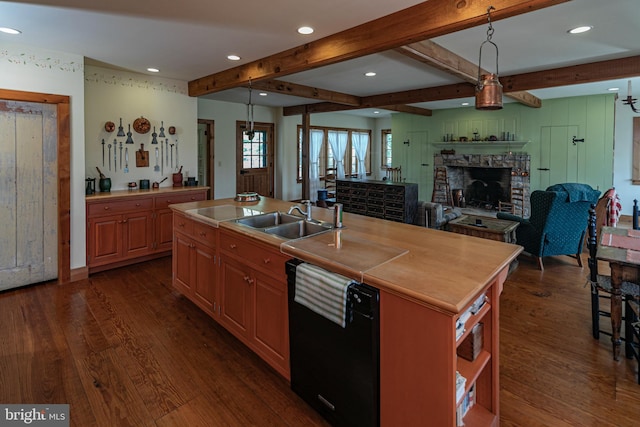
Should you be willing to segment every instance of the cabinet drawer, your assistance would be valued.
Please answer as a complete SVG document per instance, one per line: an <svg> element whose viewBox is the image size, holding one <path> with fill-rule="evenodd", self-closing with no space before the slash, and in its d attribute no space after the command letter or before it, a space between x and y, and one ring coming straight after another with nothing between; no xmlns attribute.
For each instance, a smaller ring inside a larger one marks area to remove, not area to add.
<svg viewBox="0 0 640 427"><path fill-rule="evenodd" d="M120 200L88 204L88 217L114 214L128 212L132 211L149 210L153 208L153 198L137 198L129 200Z"/></svg>
<svg viewBox="0 0 640 427"><path fill-rule="evenodd" d="M192 235L194 239L199 241L213 248L216 246L217 240L217 230L212 227L213 226L206 225L196 221L192 221L193 223L193 233Z"/></svg>
<svg viewBox="0 0 640 427"><path fill-rule="evenodd" d="M205 194L202 190L201 192L185 193L176 194L168 195L162 195L156 196L155 201L155 207L158 209L167 208L170 204L184 203L188 202L205 200Z"/></svg>
<svg viewBox="0 0 640 427"><path fill-rule="evenodd" d="M174 212L173 217L173 226L174 230L179 231L190 236L193 234L194 225L194 221L185 217L184 215L178 214Z"/></svg>
<svg viewBox="0 0 640 427"><path fill-rule="evenodd" d="M221 232L220 237L220 249L239 258L244 262L254 267L280 278L286 278L285 267L285 263L290 257L284 255L279 252L261 247L256 245L256 243L236 236Z"/></svg>

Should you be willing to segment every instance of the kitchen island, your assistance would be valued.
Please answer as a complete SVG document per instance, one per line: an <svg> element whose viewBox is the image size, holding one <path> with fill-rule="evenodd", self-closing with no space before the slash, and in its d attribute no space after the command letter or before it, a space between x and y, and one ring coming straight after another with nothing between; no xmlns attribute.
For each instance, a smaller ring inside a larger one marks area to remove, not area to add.
<svg viewBox="0 0 640 427"><path fill-rule="evenodd" d="M499 421L499 298L510 263L523 249L519 246L346 213L343 217L344 228L301 239L286 240L237 223L233 219L265 212L286 211L293 203L265 198L257 202L236 202L232 199L212 200L172 205L174 220L173 285L206 311L288 379L288 331L286 278L283 263L292 256L380 289L380 425L456 425L456 413L470 405L463 422L468 426L498 425ZM457 355L458 348L478 323L482 323L482 351L471 361ZM313 207L312 217L319 220L331 221L332 210ZM456 371L467 380L461 387L456 388Z"/></svg>

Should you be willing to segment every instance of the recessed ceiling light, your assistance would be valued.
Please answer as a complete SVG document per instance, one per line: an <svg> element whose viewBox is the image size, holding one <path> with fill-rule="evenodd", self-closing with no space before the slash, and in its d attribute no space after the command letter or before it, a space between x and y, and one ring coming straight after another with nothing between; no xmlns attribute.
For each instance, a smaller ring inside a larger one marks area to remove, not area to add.
<svg viewBox="0 0 640 427"><path fill-rule="evenodd" d="M5 27L0 27L0 32L13 35L21 34L21 31L20 31L16 29Z"/></svg>
<svg viewBox="0 0 640 427"><path fill-rule="evenodd" d="M591 26L580 26L569 30L568 32L571 34L578 34L583 33L589 31L594 27Z"/></svg>
<svg viewBox="0 0 640 427"><path fill-rule="evenodd" d="M380 112L376 110L377 111L373 111L373 114L379 114Z"/></svg>
<svg viewBox="0 0 640 427"><path fill-rule="evenodd" d="M612 87L607 90L609 91L619 91L619 88L617 87Z"/></svg>
<svg viewBox="0 0 640 427"><path fill-rule="evenodd" d="M160 70L156 68L147 68L147 71L155 73L158 73Z"/></svg>
<svg viewBox="0 0 640 427"><path fill-rule="evenodd" d="M471 104L468 102L464 102L460 104L463 106L467 106Z"/></svg>
<svg viewBox="0 0 640 427"><path fill-rule="evenodd" d="M366 72L364 75L368 77L371 77L376 76L376 72Z"/></svg>
<svg viewBox="0 0 640 427"><path fill-rule="evenodd" d="M259 95L262 96L266 96L269 95L265 92L260 92Z"/></svg>
<svg viewBox="0 0 640 427"><path fill-rule="evenodd" d="M314 31L315 30L311 27L307 26L303 26L299 28L298 28L297 32L304 35L312 34Z"/></svg>
<svg viewBox="0 0 640 427"><path fill-rule="evenodd" d="M241 59L241 57L237 55L231 54L232 55L228 55L227 58L228 59L233 61L237 61Z"/></svg>

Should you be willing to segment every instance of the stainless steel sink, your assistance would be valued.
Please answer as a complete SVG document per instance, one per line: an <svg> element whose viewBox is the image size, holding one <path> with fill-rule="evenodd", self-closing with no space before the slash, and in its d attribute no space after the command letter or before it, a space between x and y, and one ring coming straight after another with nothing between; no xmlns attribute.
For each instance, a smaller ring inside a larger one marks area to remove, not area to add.
<svg viewBox="0 0 640 427"><path fill-rule="evenodd" d="M288 239L296 239L321 233L332 229L332 225L329 223L318 223L303 220L295 222L282 224L277 226L269 227L264 230L266 233L271 234Z"/></svg>
<svg viewBox="0 0 640 427"><path fill-rule="evenodd" d="M254 228L265 228L272 227L277 225L295 222L303 220L301 217L277 211L278 212L272 212L236 219L235 222Z"/></svg>
<svg viewBox="0 0 640 427"><path fill-rule="evenodd" d="M286 239L294 239L309 236L333 229L332 223L313 220L309 221L302 217L277 211L235 219L234 222L247 226L266 233Z"/></svg>

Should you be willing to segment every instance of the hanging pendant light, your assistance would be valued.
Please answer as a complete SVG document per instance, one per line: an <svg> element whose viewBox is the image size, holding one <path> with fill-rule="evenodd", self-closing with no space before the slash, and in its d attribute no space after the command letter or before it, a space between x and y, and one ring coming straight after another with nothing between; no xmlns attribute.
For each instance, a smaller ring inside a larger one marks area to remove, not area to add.
<svg viewBox="0 0 640 427"><path fill-rule="evenodd" d="M252 93L251 78L249 78L249 88L248 86L249 94L249 101L247 105L247 118L245 127L248 140L252 141L255 135L254 124L254 107L252 103Z"/></svg>
<svg viewBox="0 0 640 427"><path fill-rule="evenodd" d="M478 75L476 87L475 102L475 108L479 110L493 110L502 109L503 105L502 99L503 89L498 77L498 47L491 39L494 32L491 21L490 11L496 9L491 5L487 10L487 14L489 26L487 32L487 39L482 43L480 47L478 69ZM482 48L487 43L494 45L496 52L496 73L481 74L482 70L481 66L482 52Z"/></svg>

